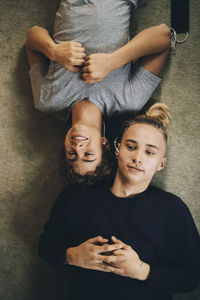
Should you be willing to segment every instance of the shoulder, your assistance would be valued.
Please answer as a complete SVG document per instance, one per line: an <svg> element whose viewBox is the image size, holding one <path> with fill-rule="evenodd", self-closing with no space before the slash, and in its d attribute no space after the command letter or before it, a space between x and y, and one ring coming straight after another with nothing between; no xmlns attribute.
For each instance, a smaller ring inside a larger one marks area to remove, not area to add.
<svg viewBox="0 0 200 300"><path fill-rule="evenodd" d="M164 190L155 186L151 185L150 188L150 192L153 193L159 197L164 197L166 199L178 199L182 201L178 196L170 192Z"/></svg>
<svg viewBox="0 0 200 300"><path fill-rule="evenodd" d="M159 188L155 187L156 186L151 186L150 189L150 191L156 202L159 202L166 210L170 212L171 216L178 217L182 216L181 215L185 217L191 217L191 214L189 209L182 199L178 196L174 194Z"/></svg>
<svg viewBox="0 0 200 300"><path fill-rule="evenodd" d="M62 198L75 199L84 199L88 197L98 195L104 193L104 191L106 188L102 185L98 184L100 185L83 186L79 185L66 186L62 192L60 194Z"/></svg>

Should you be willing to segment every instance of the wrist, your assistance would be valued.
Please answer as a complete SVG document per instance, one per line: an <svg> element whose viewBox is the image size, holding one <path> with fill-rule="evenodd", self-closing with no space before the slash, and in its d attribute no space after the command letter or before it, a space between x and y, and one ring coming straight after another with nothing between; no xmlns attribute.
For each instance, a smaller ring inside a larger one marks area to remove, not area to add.
<svg viewBox="0 0 200 300"><path fill-rule="evenodd" d="M118 49L112 53L113 71L115 69L117 69L123 66L126 62L125 63L121 54L121 50L119 49Z"/></svg>
<svg viewBox="0 0 200 300"><path fill-rule="evenodd" d="M110 72L119 68L120 67L121 67L120 63L120 59L118 54L117 51L115 51L109 54L110 56L109 58Z"/></svg>
<svg viewBox="0 0 200 300"><path fill-rule="evenodd" d="M49 41L49 42L46 46L45 53L44 53L50 60L55 61L56 61L56 48L57 44L53 41Z"/></svg>
<svg viewBox="0 0 200 300"><path fill-rule="evenodd" d="M66 263L70 265L73 265L73 248L68 248L66 251Z"/></svg>
<svg viewBox="0 0 200 300"><path fill-rule="evenodd" d="M137 278L138 280L145 281L148 277L150 273L150 265L142 261L139 264Z"/></svg>

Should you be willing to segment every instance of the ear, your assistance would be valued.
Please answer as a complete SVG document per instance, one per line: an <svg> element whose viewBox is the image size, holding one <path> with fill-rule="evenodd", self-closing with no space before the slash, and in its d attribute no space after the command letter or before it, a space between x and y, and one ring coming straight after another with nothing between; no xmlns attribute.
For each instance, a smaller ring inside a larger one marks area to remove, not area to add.
<svg viewBox="0 0 200 300"><path fill-rule="evenodd" d="M167 157L163 157L157 170L158 171L162 170L165 166L167 161Z"/></svg>
<svg viewBox="0 0 200 300"><path fill-rule="evenodd" d="M102 142L103 148L104 146L106 150L110 150L110 143L107 138L103 137L102 138Z"/></svg>
<svg viewBox="0 0 200 300"><path fill-rule="evenodd" d="M116 158L118 158L120 147L120 143L117 143L117 148L115 148L115 154Z"/></svg>

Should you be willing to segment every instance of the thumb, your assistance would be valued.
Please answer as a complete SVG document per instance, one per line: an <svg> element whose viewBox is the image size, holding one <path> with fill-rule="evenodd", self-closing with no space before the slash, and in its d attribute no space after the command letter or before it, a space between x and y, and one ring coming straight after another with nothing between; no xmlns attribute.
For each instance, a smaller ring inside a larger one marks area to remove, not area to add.
<svg viewBox="0 0 200 300"><path fill-rule="evenodd" d="M79 67L69 66L71 65L67 65L64 67L70 71L75 72L80 72L80 68Z"/></svg>

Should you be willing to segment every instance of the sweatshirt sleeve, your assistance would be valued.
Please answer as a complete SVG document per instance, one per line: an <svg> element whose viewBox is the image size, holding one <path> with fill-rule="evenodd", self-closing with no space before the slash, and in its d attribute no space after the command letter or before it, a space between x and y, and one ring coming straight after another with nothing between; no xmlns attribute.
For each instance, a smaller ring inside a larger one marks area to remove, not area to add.
<svg viewBox="0 0 200 300"><path fill-rule="evenodd" d="M54 265L61 266L65 265L66 259L66 249L69 247L65 231L67 219L66 221L66 208L67 202L65 189L57 198L52 210L49 218L47 222L44 226L43 231L39 239L38 253L41 258L47 262Z"/></svg>
<svg viewBox="0 0 200 300"><path fill-rule="evenodd" d="M166 292L175 293L190 292L197 288L199 284L200 280L200 240L198 232L192 217L189 210L185 204L181 202L172 213L171 226L169 234L170 234L170 244L167 250L165 251L169 251L169 261L167 264L159 265L151 265L150 277L148 281L148 285Z"/></svg>

